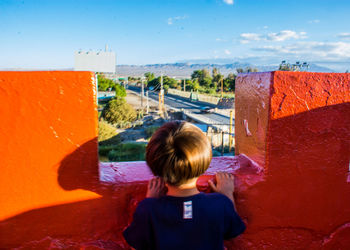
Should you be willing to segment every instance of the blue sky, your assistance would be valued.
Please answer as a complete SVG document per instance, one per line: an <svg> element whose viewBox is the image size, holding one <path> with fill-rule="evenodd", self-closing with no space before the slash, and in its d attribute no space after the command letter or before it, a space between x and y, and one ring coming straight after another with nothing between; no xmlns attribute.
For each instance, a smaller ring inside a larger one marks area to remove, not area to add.
<svg viewBox="0 0 350 250"><path fill-rule="evenodd" d="M74 50L101 50L107 43L117 55L117 64L139 64L170 63L193 59L203 59L226 58L235 61L247 61L258 64L277 64L283 59L293 62L298 60L331 63L335 62L350 63L350 1L345 0L197 0L44 0L0 0L0 69L9 68L56 69L74 67Z"/></svg>

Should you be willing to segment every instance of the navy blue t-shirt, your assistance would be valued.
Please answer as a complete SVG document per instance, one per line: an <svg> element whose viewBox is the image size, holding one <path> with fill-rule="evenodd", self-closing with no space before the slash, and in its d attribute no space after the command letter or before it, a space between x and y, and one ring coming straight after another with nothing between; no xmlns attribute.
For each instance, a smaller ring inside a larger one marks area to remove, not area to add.
<svg viewBox="0 0 350 250"><path fill-rule="evenodd" d="M207 249L209 250L224 249L223 240L232 238L237 236L245 230L245 226L241 219L234 209L232 201L224 195L217 193L208 194L200 193L192 196L186 197L165 196L158 198L147 198L140 202L134 214L133 221L127 229L123 233L126 240L131 246L137 249L164 249L169 250L174 249L178 250L195 249L202 250Z"/></svg>

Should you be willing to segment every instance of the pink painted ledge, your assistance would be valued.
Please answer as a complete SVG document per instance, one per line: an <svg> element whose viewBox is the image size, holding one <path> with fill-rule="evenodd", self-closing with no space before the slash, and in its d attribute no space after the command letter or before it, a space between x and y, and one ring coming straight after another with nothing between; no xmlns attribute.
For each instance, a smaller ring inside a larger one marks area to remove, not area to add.
<svg viewBox="0 0 350 250"><path fill-rule="evenodd" d="M263 180L264 176L262 168L243 154L237 156L213 157L210 165L207 171L198 179L197 184L198 189L203 192L210 192L210 189L208 185L208 180L211 179L215 181L215 173L220 172L226 172L234 174L235 180L236 191L243 190ZM133 162L100 162L99 166L100 168L100 181L106 184L114 184L120 186L139 183L144 184L148 182L153 176L145 161L135 161Z"/></svg>

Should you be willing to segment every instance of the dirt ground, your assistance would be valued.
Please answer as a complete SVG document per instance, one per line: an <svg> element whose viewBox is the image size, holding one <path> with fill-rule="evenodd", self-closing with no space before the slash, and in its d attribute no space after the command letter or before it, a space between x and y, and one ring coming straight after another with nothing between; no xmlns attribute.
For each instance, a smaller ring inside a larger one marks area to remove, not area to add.
<svg viewBox="0 0 350 250"><path fill-rule="evenodd" d="M142 108L141 103L141 99L140 95L139 95L132 91L128 90L126 90L127 92L126 101L136 109L140 109ZM151 99L149 99L149 105L151 109L158 108L158 103L154 101ZM147 101L145 96L144 98L143 103L144 108L146 108Z"/></svg>

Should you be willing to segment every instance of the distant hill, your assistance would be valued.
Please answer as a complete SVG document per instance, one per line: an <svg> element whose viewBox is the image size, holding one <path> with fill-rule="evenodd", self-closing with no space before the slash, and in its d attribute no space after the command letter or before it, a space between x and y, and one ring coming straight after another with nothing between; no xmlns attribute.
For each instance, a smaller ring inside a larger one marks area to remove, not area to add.
<svg viewBox="0 0 350 250"><path fill-rule="evenodd" d="M244 68L252 65L246 63L242 64L238 63L219 65L221 64L200 64L178 63L172 64L162 64L140 65L117 65L116 70L117 74L125 76L140 76L147 72L153 72L157 76L162 74L167 75L173 77L180 77L178 78L188 77L189 78L193 72L193 71L203 69L207 69L211 72L214 67L218 68L221 74L227 75L230 73L236 73L236 68Z"/></svg>
<svg viewBox="0 0 350 250"><path fill-rule="evenodd" d="M116 70L117 74L123 76L143 76L147 72L152 72L157 76L161 75L161 74L179 78L190 78L191 74L196 70L202 69L206 69L211 72L214 67L218 69L220 73L226 76L230 73L237 73L236 69L239 68L253 67L258 69L260 72L278 70L278 65L262 66L255 65L248 63L235 62L227 64L213 63L191 63L197 60L187 62L178 63L139 65L117 65ZM335 72L327 67L323 67L316 64L310 64L309 72Z"/></svg>

